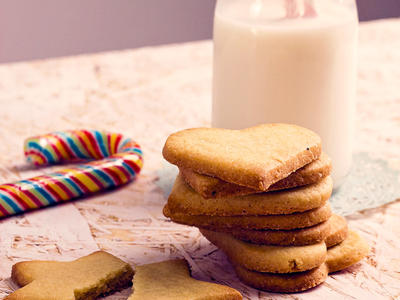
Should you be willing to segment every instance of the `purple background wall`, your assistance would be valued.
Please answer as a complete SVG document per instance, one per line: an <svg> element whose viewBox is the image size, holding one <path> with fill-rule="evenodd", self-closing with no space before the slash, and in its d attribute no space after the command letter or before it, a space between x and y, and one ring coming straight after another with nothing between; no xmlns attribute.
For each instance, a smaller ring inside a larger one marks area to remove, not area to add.
<svg viewBox="0 0 400 300"><path fill-rule="evenodd" d="M63 0L1 0L0 5L0 62L5 62L26 60L128 48L204 39L210 38L212 31L212 19L215 0ZM358 0L360 20L366 20L385 17L400 17L400 0Z"/></svg>

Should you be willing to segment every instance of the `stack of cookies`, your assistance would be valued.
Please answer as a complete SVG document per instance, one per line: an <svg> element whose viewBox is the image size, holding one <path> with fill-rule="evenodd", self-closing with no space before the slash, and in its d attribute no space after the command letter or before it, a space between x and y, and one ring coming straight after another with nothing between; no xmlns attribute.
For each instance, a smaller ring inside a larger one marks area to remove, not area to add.
<svg viewBox="0 0 400 300"><path fill-rule="evenodd" d="M323 282L329 273L348 267L363 258L368 252L368 246L358 234L348 230L345 218L332 214L328 200L332 192L331 160L321 149L321 138L312 131L298 126L286 124L266 124L242 130L232 130L209 128L188 129L172 134L167 140L163 150L164 159L178 166L180 171L164 210L164 214L175 222L199 227L202 234L211 242L224 251L233 265L239 278L246 283L259 289L276 292L297 292L311 288Z"/></svg>

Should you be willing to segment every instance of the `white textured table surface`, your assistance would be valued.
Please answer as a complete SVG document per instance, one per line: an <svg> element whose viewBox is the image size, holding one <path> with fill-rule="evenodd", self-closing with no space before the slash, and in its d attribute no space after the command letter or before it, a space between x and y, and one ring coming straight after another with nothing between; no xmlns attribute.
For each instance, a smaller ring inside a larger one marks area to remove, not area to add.
<svg viewBox="0 0 400 300"><path fill-rule="evenodd" d="M145 155L145 168L137 181L119 190L87 199L10 218L0 221L0 297L4 297L15 288L9 278L12 264L20 260L41 259L70 260L100 249L109 251L134 265L163 260L173 257L185 257L191 265L194 277L228 284L240 290L245 298L258 299L280 298L285 299L336 299L340 298L359 299L392 299L400 297L400 229L398 222L400 215L400 201L348 217L350 226L359 230L372 246L372 252L368 259L346 270L333 275L321 286L305 293L284 295L261 293L240 283L222 253L200 236L197 229L168 222L162 215L162 207L167 199L156 183L163 166L161 151L165 139L171 132L188 127L206 126L210 124L212 44L208 41L185 44L82 56L0 66L0 183L9 182L50 171L55 168L38 169L31 168L24 163L22 144L25 137L57 130L91 128L120 132L137 140L143 147ZM360 35L356 149L385 160L394 168L400 168L400 19L361 24ZM107 297L107 299L126 299L130 289Z"/></svg>

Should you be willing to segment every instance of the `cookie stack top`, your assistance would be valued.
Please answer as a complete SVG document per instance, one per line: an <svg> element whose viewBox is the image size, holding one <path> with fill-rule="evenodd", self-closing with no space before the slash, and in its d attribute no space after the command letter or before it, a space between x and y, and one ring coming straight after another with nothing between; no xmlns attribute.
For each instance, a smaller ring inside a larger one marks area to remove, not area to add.
<svg viewBox="0 0 400 300"><path fill-rule="evenodd" d="M163 155L166 160L182 168L190 169L197 173L216 177L224 181L238 185L248 187L254 190L265 191L272 185L289 175L293 172L318 158L321 153L321 139L317 134L307 129L298 126L286 124L265 124L241 130L233 130L209 128L199 128L180 131L169 136L163 150Z"/></svg>

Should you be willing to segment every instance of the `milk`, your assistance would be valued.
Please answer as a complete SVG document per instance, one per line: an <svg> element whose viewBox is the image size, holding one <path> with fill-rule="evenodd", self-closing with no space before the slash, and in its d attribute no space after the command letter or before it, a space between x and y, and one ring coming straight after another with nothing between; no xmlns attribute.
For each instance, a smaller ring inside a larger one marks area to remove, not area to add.
<svg viewBox="0 0 400 300"><path fill-rule="evenodd" d="M214 65L212 123L213 127L240 129L263 123L283 122L296 124L312 129L320 135L323 141L323 149L333 160L333 178L336 187L342 182L351 167L356 69L357 17L354 7L337 3L350 1L318 0L315 17L287 18L281 0L240 0L224 1L220 0L217 5L214 23Z"/></svg>

